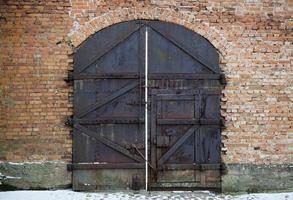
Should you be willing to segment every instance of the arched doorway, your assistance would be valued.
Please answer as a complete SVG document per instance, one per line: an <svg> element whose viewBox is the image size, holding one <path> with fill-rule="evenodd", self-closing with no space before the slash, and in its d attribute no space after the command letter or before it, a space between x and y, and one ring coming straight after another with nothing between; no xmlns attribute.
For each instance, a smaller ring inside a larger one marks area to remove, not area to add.
<svg viewBox="0 0 293 200"><path fill-rule="evenodd" d="M167 22L143 20L136 20L122 23L111 26L98 32L84 42L77 50L74 59L74 70L72 76L74 83L73 152L73 190L87 190L109 188L143 188L145 180L145 160L148 156L148 187L156 189L160 188L164 189L179 188L185 189L208 188L220 188L220 72L218 64L218 54L215 48L203 37L181 26ZM147 105L148 132L147 149L145 143L145 124L146 118L145 105ZM147 87L145 79L145 72L146 60L147 64ZM144 93L148 87L146 103Z"/></svg>

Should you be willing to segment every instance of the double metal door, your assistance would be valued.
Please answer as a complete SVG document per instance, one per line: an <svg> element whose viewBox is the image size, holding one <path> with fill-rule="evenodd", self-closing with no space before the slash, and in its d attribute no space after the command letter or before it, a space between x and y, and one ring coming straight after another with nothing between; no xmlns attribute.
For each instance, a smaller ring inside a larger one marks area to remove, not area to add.
<svg viewBox="0 0 293 200"><path fill-rule="evenodd" d="M69 78L74 82L74 115L72 119L73 133L73 163L70 167L73 171L73 190L86 190L123 187L142 188L146 186L150 188L201 188L205 187L218 188L220 183L220 72L218 66L218 54L214 47L203 37L181 26L165 22L138 20L117 24L102 30L95 34L79 47L75 55L73 71ZM146 165L148 170L146 174Z"/></svg>

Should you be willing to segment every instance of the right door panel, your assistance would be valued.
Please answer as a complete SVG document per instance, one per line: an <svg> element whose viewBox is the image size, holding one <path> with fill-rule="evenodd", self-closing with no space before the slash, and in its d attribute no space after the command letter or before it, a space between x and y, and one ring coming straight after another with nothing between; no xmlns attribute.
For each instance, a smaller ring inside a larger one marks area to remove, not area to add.
<svg viewBox="0 0 293 200"><path fill-rule="evenodd" d="M150 117L150 160L151 168L150 187L155 188L190 188L220 188L220 165L221 161L220 154L220 96L221 92L220 77L220 71L218 67L218 55L214 47L201 36L180 26L152 21L148 22L149 38L149 79Z"/></svg>

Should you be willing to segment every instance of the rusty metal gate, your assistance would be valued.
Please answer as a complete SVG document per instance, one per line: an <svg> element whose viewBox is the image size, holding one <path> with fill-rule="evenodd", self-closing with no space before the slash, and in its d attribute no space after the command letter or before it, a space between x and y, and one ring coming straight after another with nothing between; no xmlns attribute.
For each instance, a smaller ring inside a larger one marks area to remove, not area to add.
<svg viewBox="0 0 293 200"><path fill-rule="evenodd" d="M221 77L218 65L218 54L215 48L203 37L181 26L169 23L157 21L136 20L117 24L99 31L82 44L76 52L74 60L74 69L68 78L74 82L74 115L71 121L73 128L73 164L69 166L73 172L73 190L84 190L120 188L144 188L145 176L145 102L144 90L148 87L148 149L148 164L149 168L148 185L151 189L193 188L220 188L220 96L221 88L220 81ZM148 53L148 86L145 85L145 57ZM146 53L146 38L148 47Z"/></svg>

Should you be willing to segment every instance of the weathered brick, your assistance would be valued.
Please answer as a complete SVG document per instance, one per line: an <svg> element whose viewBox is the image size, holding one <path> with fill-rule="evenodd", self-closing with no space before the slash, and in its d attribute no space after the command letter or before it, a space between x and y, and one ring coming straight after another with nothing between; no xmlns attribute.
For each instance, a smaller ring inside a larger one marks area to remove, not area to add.
<svg viewBox="0 0 293 200"><path fill-rule="evenodd" d="M264 1L254 0L238 1L224 0L220 2L216 0L204 1L181 1L177 0L165 1L152 0L146 1L98 0L94 1L86 0L49 0L47 1L0 1L0 101L0 133L1 142L6 141L6 145L1 146L1 152L0 159L13 161L45 159L50 160L63 160L70 161L72 140L70 136L70 129L63 125L65 118L72 114L72 87L68 86L63 80L67 75L67 70L72 69L72 54L76 48L92 34L106 27L123 21L137 19L156 19L180 24L200 34L210 41L220 52L220 66L227 78L227 85L224 89L221 106L221 112L226 122L226 129L221 133L225 151L222 157L224 163L249 163L264 164L292 163L293 124L293 72L292 63L293 54L292 19L293 5L291 1Z"/></svg>

